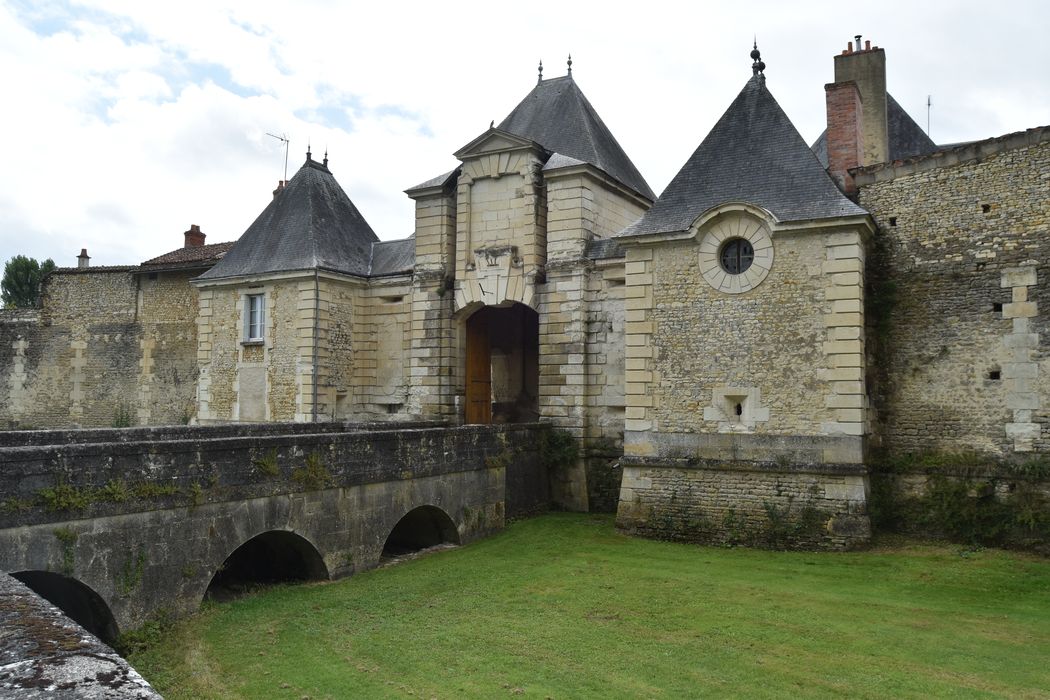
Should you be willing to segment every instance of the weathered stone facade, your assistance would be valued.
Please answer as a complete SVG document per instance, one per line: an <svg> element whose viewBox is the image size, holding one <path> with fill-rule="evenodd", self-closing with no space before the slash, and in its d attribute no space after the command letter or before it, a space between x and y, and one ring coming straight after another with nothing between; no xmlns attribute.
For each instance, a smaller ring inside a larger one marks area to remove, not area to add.
<svg viewBox="0 0 1050 700"><path fill-rule="evenodd" d="M0 356L0 369L4 376L1 420L13 427L106 426L114 425L187 423L195 413L194 395L197 371L195 359L197 303L196 293L188 283L192 272L145 272L135 268L104 268L86 272L60 271L52 274L45 286L43 305L39 310L5 310L0 321L0 341L9 351Z"/></svg>
<svg viewBox="0 0 1050 700"><path fill-rule="evenodd" d="M406 191L416 207L414 236L381 243L323 163L308 159L228 253L181 272L136 268L61 271L50 278L42 309L0 316L2 420L13 426L110 425L121 415L134 424L417 419L470 423L544 421L571 434L582 448L576 460L551 474L554 501L567 509L618 510L621 527L638 533L721 542L733 539L717 525L728 518L753 541L790 531L801 546L851 546L866 538L867 474L871 447L893 454L972 451L1015 460L1050 450L1050 368L1045 353L1050 210L1050 130L1044 128L934 153L934 145L885 90L885 51L853 46L836 58L836 83L826 86L829 129L810 149L770 93L756 57L752 78L663 194L657 199L570 77L542 80L511 114L456 152L456 168Z"/></svg>
<svg viewBox="0 0 1050 700"><path fill-rule="evenodd" d="M872 283L868 305L873 311L874 355L869 358L876 412L875 433L889 452L974 451L1002 455L1050 450L1050 364L1045 349L1048 336L1044 311L1050 303L1050 196L1050 130L1043 128L962 147L913 161L865 168L857 172L861 204L870 210L879 227L870 273Z"/></svg>

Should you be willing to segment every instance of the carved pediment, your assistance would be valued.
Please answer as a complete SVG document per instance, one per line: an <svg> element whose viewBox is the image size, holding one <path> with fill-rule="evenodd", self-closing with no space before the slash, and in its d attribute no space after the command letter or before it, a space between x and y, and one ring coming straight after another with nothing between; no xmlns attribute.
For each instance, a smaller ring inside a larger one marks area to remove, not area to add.
<svg viewBox="0 0 1050 700"><path fill-rule="evenodd" d="M454 156L462 161L473 156L489 153L513 150L531 149L542 150L540 146L532 141L496 128L491 128L457 151Z"/></svg>

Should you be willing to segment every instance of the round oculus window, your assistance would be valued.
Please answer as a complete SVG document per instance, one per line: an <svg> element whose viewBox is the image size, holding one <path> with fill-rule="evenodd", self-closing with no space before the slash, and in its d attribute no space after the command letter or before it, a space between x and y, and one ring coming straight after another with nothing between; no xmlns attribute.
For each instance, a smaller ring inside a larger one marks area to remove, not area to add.
<svg viewBox="0 0 1050 700"><path fill-rule="evenodd" d="M750 291L762 283L768 275L773 264L775 250L770 232L765 222L744 212L730 212L715 219L700 232L698 261L703 278L714 288L723 293L738 294Z"/></svg>
<svg viewBox="0 0 1050 700"><path fill-rule="evenodd" d="M719 261L723 270L729 274L737 275L747 271L751 266L754 260L754 248L749 240L742 238L731 238L722 245L719 255Z"/></svg>

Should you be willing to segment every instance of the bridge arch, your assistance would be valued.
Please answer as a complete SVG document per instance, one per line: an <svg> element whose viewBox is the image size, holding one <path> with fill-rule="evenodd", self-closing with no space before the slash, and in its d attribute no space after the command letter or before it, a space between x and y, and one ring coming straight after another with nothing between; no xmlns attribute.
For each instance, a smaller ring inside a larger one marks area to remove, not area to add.
<svg viewBox="0 0 1050 700"><path fill-rule="evenodd" d="M441 508L433 505L423 505L411 509L397 521L387 537L382 550L382 557L392 557L418 551L441 544L460 544L461 540L457 526L450 516Z"/></svg>
<svg viewBox="0 0 1050 700"><path fill-rule="evenodd" d="M331 577L320 551L310 540L290 530L272 529L255 535L235 548L215 571L203 597L224 600L234 597L254 585L313 580L327 580Z"/></svg>
<svg viewBox="0 0 1050 700"><path fill-rule="evenodd" d="M111 645L116 641L119 631L114 615L103 598L90 587L77 579L56 572L36 570L27 570L12 573L11 576L60 609L70 618L104 642Z"/></svg>

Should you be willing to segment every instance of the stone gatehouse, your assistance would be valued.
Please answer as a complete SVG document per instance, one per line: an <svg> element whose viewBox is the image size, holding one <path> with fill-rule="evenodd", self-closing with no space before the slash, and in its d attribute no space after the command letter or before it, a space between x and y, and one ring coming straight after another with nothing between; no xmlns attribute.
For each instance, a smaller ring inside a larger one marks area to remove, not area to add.
<svg viewBox="0 0 1050 700"><path fill-rule="evenodd" d="M506 118L454 152L456 167L406 190L416 209L415 232L407 239L382 242L339 185L328 162L311 154L236 242L207 245L198 226L187 230L184 247L135 266L61 269L49 276L40 309L5 311L0 319L0 421L17 428L275 421L430 420L470 423L544 421L572 433L582 447L578 461L553 476L553 498L565 508L613 511L628 532L727 542L777 519L806 525L796 538L814 546L848 546L868 538L868 468L872 452L973 451L1004 459L1050 451L1050 379L1044 330L1050 233L1050 127L941 149L931 141L886 90L885 50L853 43L834 59L836 81L826 86L828 129L814 144L806 144L774 97L757 47L740 93L664 192L657 198L571 75L540 80Z"/></svg>

